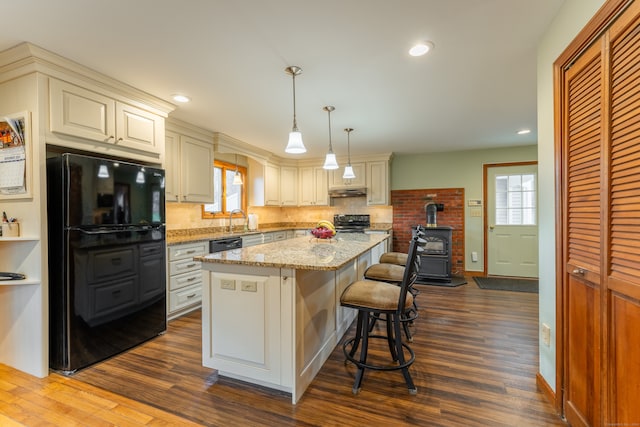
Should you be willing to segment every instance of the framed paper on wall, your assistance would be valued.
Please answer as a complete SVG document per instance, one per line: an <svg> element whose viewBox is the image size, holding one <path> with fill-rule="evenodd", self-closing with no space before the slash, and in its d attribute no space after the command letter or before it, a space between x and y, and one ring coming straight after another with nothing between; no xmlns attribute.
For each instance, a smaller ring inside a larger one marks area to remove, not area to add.
<svg viewBox="0 0 640 427"><path fill-rule="evenodd" d="M30 181L31 171L30 144L31 146L30 133L30 121L28 112L24 112L5 115L0 114L0 199L31 198L31 185Z"/></svg>

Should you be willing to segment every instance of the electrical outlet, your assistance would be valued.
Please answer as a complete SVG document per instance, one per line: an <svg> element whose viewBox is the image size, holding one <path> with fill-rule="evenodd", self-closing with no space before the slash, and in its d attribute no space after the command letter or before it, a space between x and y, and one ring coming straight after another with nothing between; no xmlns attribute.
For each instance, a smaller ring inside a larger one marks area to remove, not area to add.
<svg viewBox="0 0 640 427"><path fill-rule="evenodd" d="M242 281L241 284L241 290L247 292L257 292L257 282L253 281Z"/></svg>
<svg viewBox="0 0 640 427"><path fill-rule="evenodd" d="M235 282L234 280L226 279L222 279L221 282L221 289L231 290L235 290L236 286L235 287Z"/></svg>
<svg viewBox="0 0 640 427"><path fill-rule="evenodd" d="M550 328L547 324L543 323L541 326L541 330L542 340L545 345L549 347L550 345L550 338L551 340L550 333Z"/></svg>
<svg viewBox="0 0 640 427"><path fill-rule="evenodd" d="M471 254L471 258L472 262L478 262L478 253L474 251Z"/></svg>

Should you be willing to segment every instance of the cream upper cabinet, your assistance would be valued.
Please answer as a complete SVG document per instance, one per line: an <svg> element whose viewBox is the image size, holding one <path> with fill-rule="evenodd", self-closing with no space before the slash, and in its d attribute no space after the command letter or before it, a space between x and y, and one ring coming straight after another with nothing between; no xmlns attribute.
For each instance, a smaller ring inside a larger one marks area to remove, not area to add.
<svg viewBox="0 0 640 427"><path fill-rule="evenodd" d="M165 165L165 194L166 202L179 202L180 192L180 136L178 133L167 130L165 132L165 156L166 160Z"/></svg>
<svg viewBox="0 0 640 427"><path fill-rule="evenodd" d="M329 174L329 188L343 188L347 187L356 188L364 188L366 185L366 163L352 163L353 170L356 177L352 179L344 179L343 177L345 164L336 170L332 170Z"/></svg>
<svg viewBox="0 0 640 427"><path fill-rule="evenodd" d="M301 167L299 170L299 206L325 206L329 204L328 187L328 172L321 167Z"/></svg>
<svg viewBox="0 0 640 427"><path fill-rule="evenodd" d="M249 168L248 172L250 185L249 190L250 205L255 206L297 206L298 202L297 195L298 194L297 179L298 171L297 167L287 166L282 166L270 162L262 163L248 157Z"/></svg>
<svg viewBox="0 0 640 427"><path fill-rule="evenodd" d="M280 169L278 166L271 164L265 164L264 175L265 176L264 183L264 206L276 206L281 204L280 199Z"/></svg>
<svg viewBox="0 0 640 427"><path fill-rule="evenodd" d="M213 203L213 172L214 148L212 139L207 132L183 122L173 120L167 123L165 141L166 160L165 165L165 186L166 202Z"/></svg>
<svg viewBox="0 0 640 427"><path fill-rule="evenodd" d="M389 205L389 180L388 161L374 161L366 163L367 205Z"/></svg>
<svg viewBox="0 0 640 427"><path fill-rule="evenodd" d="M145 153L159 154L163 151L164 117L101 93L97 88L85 88L50 77L49 82L50 131L55 134L60 134L99 142L105 144L104 148L113 147ZM77 146L82 149L86 147Z"/></svg>
<svg viewBox="0 0 640 427"><path fill-rule="evenodd" d="M282 166L280 169L280 201L282 206L297 206L298 202L298 167Z"/></svg>

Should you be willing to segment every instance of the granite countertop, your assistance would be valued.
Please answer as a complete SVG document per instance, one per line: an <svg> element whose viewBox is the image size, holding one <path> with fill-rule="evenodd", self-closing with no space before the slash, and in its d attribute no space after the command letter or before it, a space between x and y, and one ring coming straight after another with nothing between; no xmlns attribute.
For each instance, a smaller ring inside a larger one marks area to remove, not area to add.
<svg viewBox="0 0 640 427"><path fill-rule="evenodd" d="M297 224L275 225L262 227L258 230L252 231L244 231L240 230L230 233L224 228L220 227L214 228L188 229L182 230L168 230L166 237L167 245L171 245L191 242L206 241L223 238L249 236L249 235L280 231L295 230L309 230L313 228L314 224L301 223ZM379 224L372 224L368 230L373 231L379 231L388 232L392 230L392 224L383 223Z"/></svg>
<svg viewBox="0 0 640 427"><path fill-rule="evenodd" d="M386 234L345 233L328 240L315 239L309 236L299 237L291 239L221 252L193 258L204 263L232 264L265 267L286 268L308 270L337 270L379 243L390 237Z"/></svg>
<svg viewBox="0 0 640 427"><path fill-rule="evenodd" d="M227 231L203 229L199 230L172 230L167 232L167 245L191 242L206 241L223 238L235 237L239 237L270 232L292 230L298 229L299 228L285 227L279 227L262 228L254 231L235 231L233 234Z"/></svg>

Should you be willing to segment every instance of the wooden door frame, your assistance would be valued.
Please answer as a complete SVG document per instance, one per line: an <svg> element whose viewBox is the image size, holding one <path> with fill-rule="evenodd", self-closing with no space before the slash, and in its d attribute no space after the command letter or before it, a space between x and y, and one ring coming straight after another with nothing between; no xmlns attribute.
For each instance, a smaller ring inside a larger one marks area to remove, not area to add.
<svg viewBox="0 0 640 427"><path fill-rule="evenodd" d="M559 414L564 415L563 405L565 384L565 353L567 334L567 327L564 313L567 300L565 285L568 274L565 270L567 232L567 223L563 213L567 210L563 203L566 190L563 185L565 172L564 167L565 156L563 150L564 144L562 123L565 118L563 97L564 89L564 72L584 50L600 37L605 30L625 8L635 0L607 0L566 48L553 64L554 94L554 153L556 217L555 221L556 263L556 358L555 395L549 386L543 383L543 389L552 394L548 396ZM545 380L538 373L539 383Z"/></svg>
<svg viewBox="0 0 640 427"><path fill-rule="evenodd" d="M483 251L484 255L483 272L484 277L488 275L488 227L489 229L488 220L488 172L489 168L506 167L527 166L532 165L537 165L539 161L525 161L521 162L495 163L483 164L483 198L484 202L483 211ZM536 178L536 195L538 190L538 181Z"/></svg>

